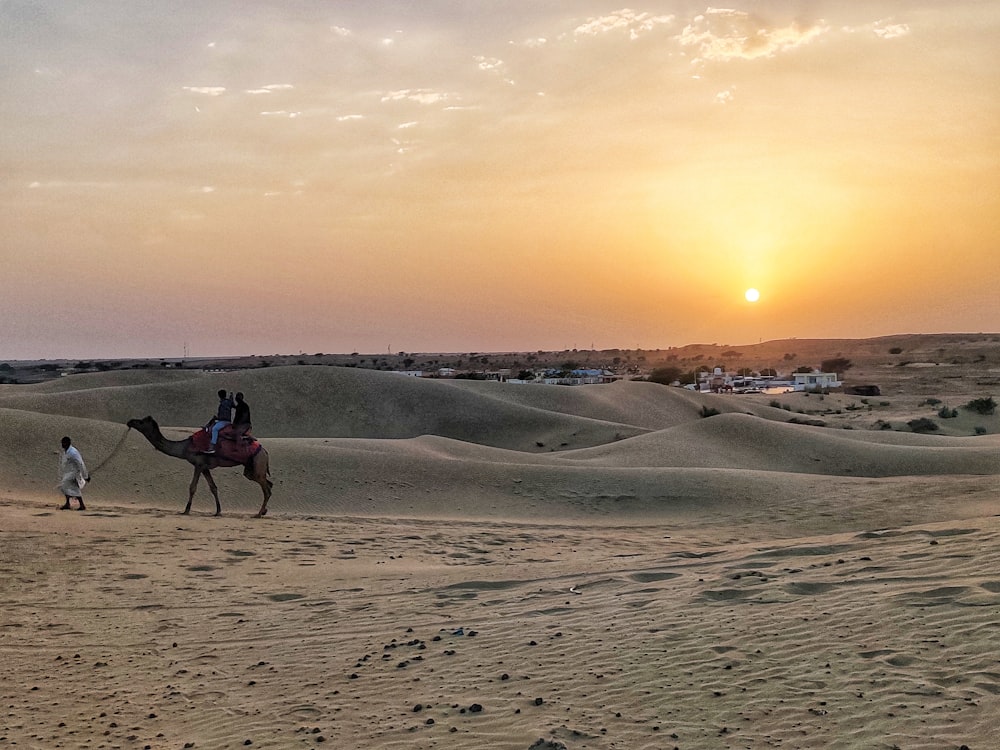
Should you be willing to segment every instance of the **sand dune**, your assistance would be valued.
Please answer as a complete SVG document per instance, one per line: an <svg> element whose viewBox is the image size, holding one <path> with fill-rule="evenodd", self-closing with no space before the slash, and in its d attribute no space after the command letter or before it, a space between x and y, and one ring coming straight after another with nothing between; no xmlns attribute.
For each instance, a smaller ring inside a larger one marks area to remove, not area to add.
<svg viewBox="0 0 1000 750"><path fill-rule="evenodd" d="M0 670L5 674L0 742L25 747L434 747L503 749L793 747L990 747L1000 726L1000 681L994 646L1000 591L999 436L952 437L789 423L800 416L761 400L705 395L646 383L570 388L421 380L347 368L284 367L232 373L134 372L73 376L37 386L0 386L0 592ZM202 486L190 517L180 517L192 471L125 428L125 419L152 413L170 437L182 438L210 414L219 387L244 390L254 407L256 429L271 457L275 490L268 518L253 522L260 491L235 469L216 471L225 516L214 519L212 498ZM61 435L71 434L94 471L86 513L59 513L55 469ZM901 421L916 407L905 401L878 414Z"/></svg>

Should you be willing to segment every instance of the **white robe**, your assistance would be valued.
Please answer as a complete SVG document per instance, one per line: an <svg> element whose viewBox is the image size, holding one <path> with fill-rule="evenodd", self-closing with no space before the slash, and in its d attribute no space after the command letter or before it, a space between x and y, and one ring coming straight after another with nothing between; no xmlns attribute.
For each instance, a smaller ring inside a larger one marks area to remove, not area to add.
<svg viewBox="0 0 1000 750"><path fill-rule="evenodd" d="M72 445L61 454L59 467L61 480L59 487L64 496L73 497L82 497L82 489L86 483L87 471L81 455L77 449Z"/></svg>

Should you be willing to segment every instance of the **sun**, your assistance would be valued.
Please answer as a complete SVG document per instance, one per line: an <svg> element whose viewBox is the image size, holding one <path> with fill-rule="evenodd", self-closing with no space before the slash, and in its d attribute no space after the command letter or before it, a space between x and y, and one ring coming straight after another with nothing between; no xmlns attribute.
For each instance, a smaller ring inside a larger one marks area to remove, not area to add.
<svg viewBox="0 0 1000 750"><path fill-rule="evenodd" d="M757 302L760 297L759 291L755 288L748 288L745 293L745 299L749 302Z"/></svg>

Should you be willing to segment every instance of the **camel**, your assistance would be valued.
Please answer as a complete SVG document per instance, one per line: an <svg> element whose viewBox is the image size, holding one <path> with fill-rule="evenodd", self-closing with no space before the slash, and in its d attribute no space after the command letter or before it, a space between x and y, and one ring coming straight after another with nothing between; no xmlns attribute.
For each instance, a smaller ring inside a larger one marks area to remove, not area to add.
<svg viewBox="0 0 1000 750"><path fill-rule="evenodd" d="M204 476L214 497L216 506L216 516L221 515L221 506L216 484L209 470L220 467L244 466L244 476L260 485L263 492L263 503L255 517L259 518L265 516L273 485L269 478L269 460L267 451L263 448L245 465L215 454L205 454L194 449L191 437L181 440L168 440L163 436L157 423L150 415L140 419L130 419L127 423L128 427L134 429L143 435L155 449L169 456L183 459L194 466L194 474L189 489L189 498L182 514L189 514L196 489L201 477Z"/></svg>

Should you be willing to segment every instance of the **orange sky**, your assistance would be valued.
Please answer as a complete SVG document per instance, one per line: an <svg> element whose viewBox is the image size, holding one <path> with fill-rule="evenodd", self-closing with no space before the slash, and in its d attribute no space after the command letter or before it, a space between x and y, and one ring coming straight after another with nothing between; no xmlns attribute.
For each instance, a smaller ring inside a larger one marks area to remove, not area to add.
<svg viewBox="0 0 1000 750"><path fill-rule="evenodd" d="M149 4L9 0L0 4L0 208L3 293L0 297L0 359L251 354L664 347L696 342L740 344L785 337L867 337L894 333L1000 331L1000 257L1000 4L976 0L840 2L747 1L720 8L679 1L621 5L589 0L499 2L193 2ZM748 286L761 290L759 303L744 300Z"/></svg>

